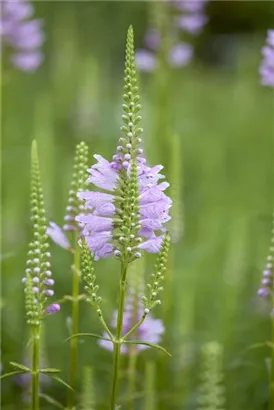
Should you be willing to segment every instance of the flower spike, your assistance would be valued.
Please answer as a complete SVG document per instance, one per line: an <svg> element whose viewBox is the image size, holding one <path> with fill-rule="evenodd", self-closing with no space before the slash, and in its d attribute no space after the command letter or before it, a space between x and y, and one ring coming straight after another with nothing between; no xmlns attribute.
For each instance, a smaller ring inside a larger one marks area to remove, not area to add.
<svg viewBox="0 0 274 410"><path fill-rule="evenodd" d="M52 276L50 259L51 255L47 248L49 248L48 237L46 234L46 221L42 188L41 183L36 141L33 141L31 155L31 171L32 175L31 182L31 216L33 231L33 239L29 246L26 275L21 281L25 284L27 321L30 324L39 326L45 314L57 312L61 307L57 304L48 304L49 297L53 296L54 292L52 288L54 281L51 277Z"/></svg>
<svg viewBox="0 0 274 410"><path fill-rule="evenodd" d="M167 268L167 260L168 252L170 244L170 237L168 233L164 237L161 247L154 269L154 273L152 275L152 283L147 285L148 289L148 296L142 296L142 300L145 306L145 311L147 313L157 305L161 303L160 299L157 299L159 294L163 289L161 285L162 281L163 281L165 272Z"/></svg>
<svg viewBox="0 0 274 410"><path fill-rule="evenodd" d="M169 185L166 181L158 183L165 176L159 173L164 168L160 165L152 167L147 166L143 151L140 145L142 141L140 137L143 131L138 125L141 118L139 114L140 108L134 53L133 30L131 26L128 31L126 47L125 80L125 92L123 96L124 101L123 108L124 114L122 118L124 125L120 128L124 134L120 139L112 162L108 161L99 155L93 155L97 162L89 170L90 175L87 181L106 192L87 191L78 193L78 197L85 202L85 213L80 213L75 219L84 226L83 231L87 245L96 260L109 257L113 255L122 260L129 262L141 257L141 251L146 251L152 253L159 253L165 230L163 225L170 219L169 212L172 202L164 192Z"/></svg>

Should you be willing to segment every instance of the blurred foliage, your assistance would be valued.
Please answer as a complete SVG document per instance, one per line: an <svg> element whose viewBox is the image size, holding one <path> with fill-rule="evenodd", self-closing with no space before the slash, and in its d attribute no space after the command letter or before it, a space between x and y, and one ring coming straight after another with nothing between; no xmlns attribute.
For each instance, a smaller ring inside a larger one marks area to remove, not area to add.
<svg viewBox="0 0 274 410"><path fill-rule="evenodd" d="M273 189L273 93L259 85L258 69L265 31L273 22L273 2L212 1L207 5L210 21L203 35L197 39L197 57L189 67L173 71L169 77L168 90L172 113L172 131L171 135L158 134L158 143L172 144L172 135L179 135L182 158L181 200L184 237L172 250L172 282L168 284L169 302L154 312L165 320L166 334L163 344L173 354L171 359L149 349L138 358L137 391L134 397L137 409L196 409L201 347L210 340L220 341L224 350L224 380L228 410L265 410L267 401L267 375L265 359L269 353L267 348L247 350L249 346L265 341L269 336L268 307L255 296L270 237ZM24 323L23 291L21 283L30 233L29 202L30 145L33 137L37 138L49 219L61 224L68 196L75 144L82 140L87 142L91 152L111 157L119 137L125 34L130 23L134 25L137 47L141 47L148 20L150 2L40 2L36 1L37 16L44 19L48 38L45 47L45 62L35 75L27 75L6 66L2 74L2 264L2 362L4 371L8 371L10 360L21 362L25 358L28 332ZM111 375L111 353L100 348L93 340L85 339L79 343L81 364L92 367L97 409L105 409ZM66 379L68 346L64 341L69 334L67 323L71 308L69 304L62 306L62 311L46 322L45 345L50 366L63 368ZM155 74L140 75L145 135L149 158L152 158L157 138L151 139L163 108L156 98ZM97 269L106 315L109 320L116 305L118 283L117 262L108 260L99 262ZM52 246L57 298L71 292L70 256L62 249ZM14 380L6 379L2 384L2 409L7 410L22 408L21 392ZM81 331L101 333L100 325L90 307L82 303L80 327ZM62 386L51 385L45 392L64 404L66 392ZM125 356L121 398L122 409L127 397L127 360ZM160 158L153 158L157 162L170 161L161 147ZM149 275L152 258L148 258L146 271ZM41 399L43 409L53 408ZM82 372L79 368L79 392Z"/></svg>

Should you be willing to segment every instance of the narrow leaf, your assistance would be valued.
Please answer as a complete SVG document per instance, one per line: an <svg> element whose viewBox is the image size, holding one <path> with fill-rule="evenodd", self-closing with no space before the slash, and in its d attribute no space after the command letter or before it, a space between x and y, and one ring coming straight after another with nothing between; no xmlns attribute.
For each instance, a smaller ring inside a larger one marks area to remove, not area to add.
<svg viewBox="0 0 274 410"><path fill-rule="evenodd" d="M20 364L16 362L10 362L10 365L14 367L24 371L25 372L31 372L31 369L22 364Z"/></svg>
<svg viewBox="0 0 274 410"><path fill-rule="evenodd" d="M61 370L60 369L52 368L44 368L46 369L41 369L40 368L39 373L49 374L47 373L61 373Z"/></svg>
<svg viewBox="0 0 274 410"><path fill-rule="evenodd" d="M50 404L54 405L56 407L64 410L65 408L64 406L53 398L43 393L39 393L39 397L43 398Z"/></svg>
<svg viewBox="0 0 274 410"><path fill-rule="evenodd" d="M26 373L29 371L20 370L16 370L18 371L14 371L12 372L6 373L0 376L0 379L4 379L4 378L13 376Z"/></svg>
<svg viewBox="0 0 274 410"><path fill-rule="evenodd" d="M134 340L130 341L125 341L122 343L129 344L138 344L145 345L150 347L155 348L162 351L167 354L167 355L171 357L171 355L166 349L159 345L151 343L144 341L137 340Z"/></svg>
<svg viewBox="0 0 274 410"><path fill-rule="evenodd" d="M110 341L111 343L111 340L100 335L99 335L92 333L76 333L78 334L73 334L73 335L66 339L64 340L67 341L75 337L89 336L95 338L107 341Z"/></svg>
<svg viewBox="0 0 274 410"><path fill-rule="evenodd" d="M73 388L67 383L62 379L61 378L50 373L47 375L49 376L55 380L62 384L66 387L71 390L73 390Z"/></svg>

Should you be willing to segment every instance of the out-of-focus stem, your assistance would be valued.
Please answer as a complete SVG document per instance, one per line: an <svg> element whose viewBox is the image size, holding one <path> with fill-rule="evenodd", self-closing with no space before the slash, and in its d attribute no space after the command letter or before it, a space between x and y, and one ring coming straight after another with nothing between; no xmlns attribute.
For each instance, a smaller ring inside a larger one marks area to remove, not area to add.
<svg viewBox="0 0 274 410"><path fill-rule="evenodd" d="M78 245L78 238L79 234L78 229L75 233L75 248L73 270L72 298L72 334L78 334L79 310L79 293L80 271L80 249ZM69 389L68 392L68 409L70 410L74 409L75 403L75 390L77 374L77 365L78 347L78 343L77 338L71 338L70 347L70 358L69 379L69 383L73 390Z"/></svg>
<svg viewBox="0 0 274 410"><path fill-rule="evenodd" d="M34 326L33 329L33 344L32 349L33 347L32 356L32 410L39 410L39 360L40 338L40 325L38 326Z"/></svg>
<svg viewBox="0 0 274 410"><path fill-rule="evenodd" d="M125 300L126 290L126 279L128 263L127 261L122 261L121 264L120 290L118 311L116 331L116 335L114 343L113 368L113 376L111 398L111 402L110 409L115 410L116 404L116 399L118 390L119 374L120 350L121 346L121 342L123 327L123 320Z"/></svg>
<svg viewBox="0 0 274 410"><path fill-rule="evenodd" d="M129 381L128 388L128 404L127 406L128 410L133 410L134 408L134 401L133 399L135 391L136 383L136 374L137 354L136 347L135 345L131 345L129 349L129 357L128 378L128 383Z"/></svg>

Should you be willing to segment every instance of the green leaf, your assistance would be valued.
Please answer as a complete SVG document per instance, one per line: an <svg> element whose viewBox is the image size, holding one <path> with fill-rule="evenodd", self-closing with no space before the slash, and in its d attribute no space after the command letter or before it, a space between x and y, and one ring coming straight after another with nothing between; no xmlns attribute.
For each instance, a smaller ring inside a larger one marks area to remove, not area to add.
<svg viewBox="0 0 274 410"><path fill-rule="evenodd" d="M75 337L89 336L95 338L107 341L110 341L111 343L111 340L100 335L99 335L92 333L76 333L78 334L74 334L66 339L64 340L67 341Z"/></svg>
<svg viewBox="0 0 274 410"><path fill-rule="evenodd" d="M0 376L0 379L4 379L4 378L13 376L21 374L27 373L27 371L19 370L18 371L14 371L12 372L6 373Z"/></svg>
<svg viewBox="0 0 274 410"><path fill-rule="evenodd" d="M31 369L22 364L15 362L10 362L10 365L14 367L24 371L25 372L31 372Z"/></svg>
<svg viewBox="0 0 274 410"><path fill-rule="evenodd" d="M50 373L47 375L49 376L53 379L64 385L66 387L71 390L73 390L73 388L67 383L62 379L61 378Z"/></svg>
<svg viewBox="0 0 274 410"><path fill-rule="evenodd" d="M130 341L125 341L122 343L129 344L138 344L145 345L150 347L155 348L162 351L167 354L167 355L171 357L172 356L166 349L159 345L151 343L145 341L137 340L134 340Z"/></svg>
<svg viewBox="0 0 274 410"><path fill-rule="evenodd" d="M60 369L52 368L44 368L46 369L41 369L40 368L39 373L49 374L47 373L61 373L61 370Z"/></svg>
<svg viewBox="0 0 274 410"><path fill-rule="evenodd" d="M43 393L39 393L39 397L44 398L48 403L53 405L58 408L63 409L65 409L65 407L60 403L53 398Z"/></svg>

